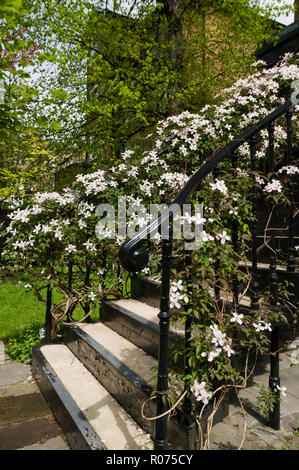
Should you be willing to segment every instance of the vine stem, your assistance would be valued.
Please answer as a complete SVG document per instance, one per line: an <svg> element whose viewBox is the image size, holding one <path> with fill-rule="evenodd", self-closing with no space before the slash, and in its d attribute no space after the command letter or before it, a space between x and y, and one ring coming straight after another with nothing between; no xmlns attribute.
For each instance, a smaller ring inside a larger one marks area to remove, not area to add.
<svg viewBox="0 0 299 470"><path fill-rule="evenodd" d="M169 414L175 409L185 396L189 390L187 389L182 393L174 405L169 409L165 412L157 416L151 417L146 417L143 412L145 404L152 400L156 398L156 395L144 401L141 408L141 412L142 418L148 421L151 421L156 420Z"/></svg>

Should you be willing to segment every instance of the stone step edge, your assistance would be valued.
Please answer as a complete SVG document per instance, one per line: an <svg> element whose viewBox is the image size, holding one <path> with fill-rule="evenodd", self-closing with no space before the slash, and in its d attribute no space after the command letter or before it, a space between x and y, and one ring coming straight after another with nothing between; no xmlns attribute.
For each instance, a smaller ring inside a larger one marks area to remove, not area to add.
<svg viewBox="0 0 299 470"><path fill-rule="evenodd" d="M85 331L82 330L79 325L71 325L67 327L71 330L85 342L93 349L95 350L96 354L99 354L117 370L121 372L121 374L137 388L149 396L151 395L153 389L151 385L138 375L126 365L122 362Z"/></svg>
<svg viewBox="0 0 299 470"><path fill-rule="evenodd" d="M76 357L80 358L73 349L71 344L73 340L74 335L84 342L98 354L100 355L104 354L103 359L109 363L116 370L118 374L122 375L135 387L137 392L143 396L142 401L149 398L153 390L153 387L140 377L106 349L102 346L86 332L81 329L79 325L68 325L65 336L66 344ZM181 433L179 438L178 436L183 430L181 425L182 417L182 411L180 407L176 411L176 415L169 420L169 435L171 444L176 449L179 442L184 442L185 438ZM144 421L139 412L135 415L136 411L127 409L125 405L122 405L120 400L115 396L113 392L109 391L109 388L104 382L103 385L111 394L132 417L140 427L151 434L153 434L154 429L152 427L154 421ZM145 416L154 416L156 411L155 408L155 401L149 401L144 409ZM83 362L85 366L101 384L102 380L95 375L91 367Z"/></svg>
<svg viewBox="0 0 299 470"><path fill-rule="evenodd" d="M44 356L41 350L42 345L37 345L33 349L32 371L37 383L55 418L62 430L71 448L75 450L105 450L105 446L65 387L60 379L50 364Z"/></svg>
<svg viewBox="0 0 299 470"><path fill-rule="evenodd" d="M118 300L133 300L137 301L141 303L146 303L140 301L139 298L135 298L129 299L123 298L125 299L110 300L102 301L106 305L111 306L132 319L140 323L144 326L149 328L159 335L160 331L159 323L156 323L143 317L135 312L131 311L120 305L117 304ZM169 335L170 339L176 340L176 339L185 337L184 335L174 331L171 329L172 325L170 323ZM150 304L145 304L149 307L156 308L151 306Z"/></svg>
<svg viewBox="0 0 299 470"><path fill-rule="evenodd" d="M153 321L145 319L137 313L129 311L124 307L117 304L117 300L113 301L103 301L102 303L100 317L101 321L120 335L128 339L138 347L152 356L157 360L159 353L160 331L159 324L153 322ZM184 340L184 335L173 331L170 325L169 334L169 344L170 348L174 347L178 341L183 342ZM184 365L182 359L177 362L172 362L171 366L176 369L183 370ZM132 300L139 301L138 299L130 299ZM144 301L147 306L151 306Z"/></svg>

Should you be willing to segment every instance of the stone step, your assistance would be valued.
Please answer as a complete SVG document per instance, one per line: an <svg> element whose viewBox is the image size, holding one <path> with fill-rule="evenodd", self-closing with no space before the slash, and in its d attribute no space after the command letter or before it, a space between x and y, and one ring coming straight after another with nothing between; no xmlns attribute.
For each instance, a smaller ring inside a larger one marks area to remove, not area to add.
<svg viewBox="0 0 299 470"><path fill-rule="evenodd" d="M154 308L156 315L160 312L158 306L160 302L159 294L161 287L160 276L135 276L132 280L132 294L135 298L136 305L141 304L138 311L141 311L141 305L147 304L149 308ZM280 334L282 339L288 340L294 337L294 329L298 330L298 326L294 323L294 319L297 315L296 310L292 313L289 307L283 307L283 310L285 319L280 322ZM224 308L231 311L234 302L231 294L220 289L220 308ZM171 327L171 333L177 335L170 339L170 344L173 344L184 336L184 327L178 321L176 325ZM251 303L251 298L247 295L239 295L239 308L242 313L247 314L250 309ZM119 301L114 301L119 307L115 308L109 321L111 325L121 316L117 314L117 310L121 309ZM260 277L265 283L265 273L266 265L259 262ZM299 274L297 271L296 276L297 276L295 286L296 292L299 292ZM282 276L287 274L284 266L279 267ZM124 300L120 301L122 306L127 302L129 306L128 300ZM214 291L211 287L210 294L214 298ZM146 292L147 296L142 296L142 292ZM137 337L137 341L141 342L141 337ZM242 268L247 269L244 262ZM120 325L115 327L120 329ZM158 341L158 335L155 339ZM114 315L115 320L112 319Z"/></svg>
<svg viewBox="0 0 299 470"><path fill-rule="evenodd" d="M158 359L159 337L159 319L158 315L160 310L158 306L160 301L159 297L150 295L136 299L123 299L103 302L101 307L100 318L103 323L154 357ZM178 321L175 325L170 325L169 340L170 344L175 344L179 339L183 339L184 335L184 326Z"/></svg>
<svg viewBox="0 0 299 470"><path fill-rule="evenodd" d="M154 435L154 421L147 421L141 414L141 408L144 402L149 399L154 388L157 371L157 360L146 352L101 322L85 323L67 326L65 332L65 343L73 353L116 400L132 417L145 432ZM171 449L186 449L185 435L179 424L181 416L179 408L176 417L169 420L169 440ZM151 417L155 415L155 402L151 399L144 407L144 416Z"/></svg>
<svg viewBox="0 0 299 470"><path fill-rule="evenodd" d="M72 449L83 450L152 450L153 446L150 436L145 433L111 395L103 385L99 383L96 379L69 349L65 344L50 344L36 347L33 353L33 369L35 377L40 388L49 404L56 419L60 425Z"/></svg>
<svg viewBox="0 0 299 470"><path fill-rule="evenodd" d="M135 275L132 279L132 284L131 289L132 293L132 297L136 299L141 298L150 300L149 304L154 306L159 307L161 291L161 279L160 275L148 276L141 276ZM286 281L294 283L294 288L295 292L299 292L299 269L297 266L295 272L293 273L288 272L286 266L278 264L276 268L278 282L284 282ZM257 265L260 288L269 287L270 275L269 262L259 262ZM239 268L245 272L251 272L251 261L243 261L239 263Z"/></svg>

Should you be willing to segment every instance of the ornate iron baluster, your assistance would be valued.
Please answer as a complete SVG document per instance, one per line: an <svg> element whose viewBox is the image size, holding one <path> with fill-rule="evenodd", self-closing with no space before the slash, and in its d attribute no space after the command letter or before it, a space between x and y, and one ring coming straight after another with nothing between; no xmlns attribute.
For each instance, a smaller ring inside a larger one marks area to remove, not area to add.
<svg viewBox="0 0 299 470"><path fill-rule="evenodd" d="M219 262L217 261L212 264L214 264L215 276L215 284L214 286L215 300L217 304L217 306L219 306L220 294L219 276L218 274ZM217 178L218 177L220 172L218 166L216 166L213 171L214 182ZM216 204L216 208L217 210L217 206Z"/></svg>
<svg viewBox="0 0 299 470"><path fill-rule="evenodd" d="M170 314L169 309L170 276L171 262L172 244L171 240L163 239L162 242L162 291L160 307L160 312L158 316L160 320L160 343L159 348L158 371L156 409L157 416L167 411L168 405L166 393L168 389L168 375L169 353L168 347ZM168 416L166 415L156 420L156 429L154 445L155 450L167 450L168 443L167 422Z"/></svg>
<svg viewBox="0 0 299 470"><path fill-rule="evenodd" d="M280 430L280 392L277 386L280 386L279 367L279 325L272 325L270 350L271 354L270 359L270 366L269 387L276 395L277 399L273 406L273 409L269 411L269 424L273 429ZM278 303L278 280L276 266L275 240L273 236L271 242L273 252L271 252L269 269L270 271L270 289L271 301L270 299L271 306L275 309Z"/></svg>
<svg viewBox="0 0 299 470"><path fill-rule="evenodd" d="M86 287L90 287L90 281L91 267L88 261L86 264L85 280L84 284ZM89 313L90 309L90 302L86 302L84 305L84 315L86 315ZM90 317L90 315L89 315L85 318L85 322L88 323L92 323L92 321Z"/></svg>
<svg viewBox="0 0 299 470"><path fill-rule="evenodd" d="M289 229L288 238L288 245L287 268L287 273L288 277L292 284L290 287L291 291L291 296L290 300L294 307L294 310L296 310L296 305L298 301L298 295L296 292L296 287L295 258L295 219L294 215L295 199L295 193L296 185L291 174L290 176L289 191L290 207L289 205L288 216Z"/></svg>
<svg viewBox="0 0 299 470"><path fill-rule="evenodd" d="M295 250L294 246L295 228L294 208L295 202L295 190L296 186L291 175L290 176L289 191L289 195L290 203L288 216L289 226L288 248L287 271L291 273L295 273Z"/></svg>
<svg viewBox="0 0 299 470"><path fill-rule="evenodd" d="M291 175L290 174L289 193L289 198L291 203L289 207L288 219L289 225L288 250L287 267L287 271L291 273L295 273L295 254L294 243L295 231L294 212L295 188L296 190L295 184ZM287 146L286 163L289 164L291 163L292 155L292 117L293 111L292 107L286 112L287 134Z"/></svg>
<svg viewBox="0 0 299 470"><path fill-rule="evenodd" d="M52 320L51 308L52 302L52 290L49 284L47 287L46 307L45 324L45 341L44 339L45 344L49 344L51 341Z"/></svg>
<svg viewBox="0 0 299 470"><path fill-rule="evenodd" d="M268 169L270 173L273 173L274 171L274 133L275 125L273 121L269 124L268 129L269 147L268 145L269 158Z"/></svg>
<svg viewBox="0 0 299 470"><path fill-rule="evenodd" d="M252 201L252 214L254 218L251 224L252 246L252 271L251 294L251 310L257 310L259 305L258 306L259 297L258 290L259 284L258 280L257 259L257 222L256 218L257 204L257 191L255 179L255 175L253 173ZM256 169L256 144L257 140L255 134L250 140L250 149L251 167L251 171L254 172Z"/></svg>
<svg viewBox="0 0 299 470"><path fill-rule="evenodd" d="M74 263L70 260L68 264L68 287L69 293L71 293L72 285L73 264ZM72 313L74 309L72 306L68 309L66 322L68 323L72 322Z"/></svg>
<svg viewBox="0 0 299 470"><path fill-rule="evenodd" d="M235 311L238 312L239 308L239 284L237 275L236 273L233 277L232 285L233 287L233 299ZM238 251L238 221L235 219L233 219L232 226L232 242L233 248L236 254ZM234 172L234 176L237 177L237 172L238 154L235 150L233 153L232 151L232 165Z"/></svg>
<svg viewBox="0 0 299 470"><path fill-rule="evenodd" d="M292 145L292 123L293 107L291 106L286 112L286 116L287 134L287 151L285 157L285 164L287 165L291 163Z"/></svg>

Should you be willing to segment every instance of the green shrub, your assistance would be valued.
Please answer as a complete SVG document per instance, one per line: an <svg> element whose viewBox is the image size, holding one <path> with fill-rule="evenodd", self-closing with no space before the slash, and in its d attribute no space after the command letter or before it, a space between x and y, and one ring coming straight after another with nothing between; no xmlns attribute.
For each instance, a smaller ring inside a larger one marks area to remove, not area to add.
<svg viewBox="0 0 299 470"><path fill-rule="evenodd" d="M39 330L40 332L40 324L36 322L27 325L23 325L17 328L15 335L8 340L7 352L12 358L20 361L23 363L32 363L32 348L41 341Z"/></svg>

